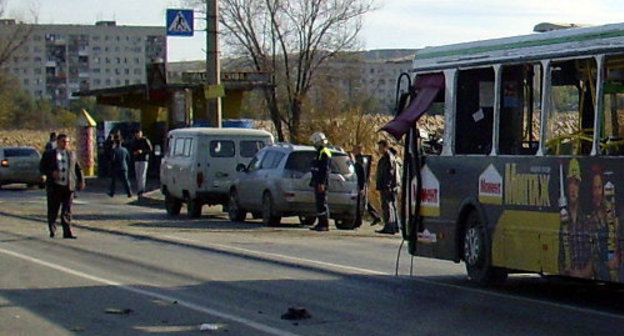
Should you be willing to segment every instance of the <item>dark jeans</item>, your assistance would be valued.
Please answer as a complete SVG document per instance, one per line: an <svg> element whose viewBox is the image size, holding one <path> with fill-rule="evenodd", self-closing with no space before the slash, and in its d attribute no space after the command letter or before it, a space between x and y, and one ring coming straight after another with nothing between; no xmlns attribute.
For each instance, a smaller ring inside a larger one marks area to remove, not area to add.
<svg viewBox="0 0 624 336"><path fill-rule="evenodd" d="M128 172L126 171L114 171L114 172L111 176L111 182L109 190L109 194L112 195L116 194L115 193L116 187L116 179L120 179L121 182L128 196L132 196L131 195L130 183L128 177Z"/></svg>
<svg viewBox="0 0 624 336"><path fill-rule="evenodd" d="M363 212L365 209L374 220L380 220L381 218L377 211L368 199L367 194L365 189L364 194L358 193L357 201L356 222L357 227L361 226Z"/></svg>
<svg viewBox="0 0 624 336"><path fill-rule="evenodd" d="M398 232L398 215L396 207L396 195L394 191L388 190L382 190L378 192L380 192L382 209L382 217L384 224L384 230Z"/></svg>
<svg viewBox="0 0 624 336"><path fill-rule="evenodd" d="M46 191L47 195L47 216L49 229L52 234L56 231L56 221L60 207L61 211L61 223L63 230L63 236L65 237L72 236L71 227L71 209L74 191L70 191L69 187L53 183L47 185Z"/></svg>
<svg viewBox="0 0 624 336"><path fill-rule="evenodd" d="M318 221L318 225L328 227L329 225L328 219L329 217L329 209L327 203L327 195L326 191L320 192L315 186L315 198L317 214Z"/></svg>

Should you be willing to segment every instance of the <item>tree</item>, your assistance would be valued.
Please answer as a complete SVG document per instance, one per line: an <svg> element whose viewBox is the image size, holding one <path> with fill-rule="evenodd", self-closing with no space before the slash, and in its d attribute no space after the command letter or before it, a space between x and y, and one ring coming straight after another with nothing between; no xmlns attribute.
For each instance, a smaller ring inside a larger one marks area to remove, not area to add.
<svg viewBox="0 0 624 336"><path fill-rule="evenodd" d="M18 52L20 48L26 44L33 30L34 26L21 21L17 21L14 19L5 19L0 24L5 25L4 29L0 30L0 69L4 67L11 57ZM6 7L8 0L0 0L0 18L5 18L6 11ZM36 12L33 8L29 13L35 23L37 17L34 12Z"/></svg>
<svg viewBox="0 0 624 336"><path fill-rule="evenodd" d="M264 97L271 119L275 125L278 139L284 142L285 134L282 125L286 126L291 141L298 141L304 102L311 88L314 76L319 67L340 52L357 49L358 45L357 37L361 29L363 15L372 10L374 0L219 0L220 22L224 41L230 46L232 52L248 56L255 71L272 73L275 85L263 89ZM205 9L205 0L185 0L190 4Z"/></svg>

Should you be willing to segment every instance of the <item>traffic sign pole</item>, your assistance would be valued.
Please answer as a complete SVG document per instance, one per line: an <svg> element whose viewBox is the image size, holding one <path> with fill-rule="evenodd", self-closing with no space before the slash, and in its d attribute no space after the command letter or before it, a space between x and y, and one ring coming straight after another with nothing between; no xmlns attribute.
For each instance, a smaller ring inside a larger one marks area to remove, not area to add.
<svg viewBox="0 0 624 336"><path fill-rule="evenodd" d="M208 87L220 85L220 65L219 52L218 29L218 9L217 0L206 0L207 15L206 30L206 86ZM222 119L221 98L218 96L214 98L206 97L208 119L208 125L215 127L221 127Z"/></svg>

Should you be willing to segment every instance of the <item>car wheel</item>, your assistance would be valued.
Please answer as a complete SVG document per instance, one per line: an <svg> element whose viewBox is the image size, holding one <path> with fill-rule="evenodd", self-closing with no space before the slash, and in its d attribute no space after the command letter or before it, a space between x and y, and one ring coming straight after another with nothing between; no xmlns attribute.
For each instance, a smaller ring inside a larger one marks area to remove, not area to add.
<svg viewBox="0 0 624 336"><path fill-rule="evenodd" d="M176 198L167 192L165 195L165 206L167 214L173 216L179 215L181 210L182 204L181 200Z"/></svg>
<svg viewBox="0 0 624 336"><path fill-rule="evenodd" d="M356 222L354 217L346 217L339 219L335 219L335 227L341 230L352 230L356 228Z"/></svg>
<svg viewBox="0 0 624 336"><path fill-rule="evenodd" d="M495 267L491 265L491 246L487 231L484 223L482 223L477 212L473 211L469 215L466 221L466 227L464 237L464 246L463 251L466 268L470 280L483 285L500 284L506 280L507 276L507 271L501 268Z"/></svg>
<svg viewBox="0 0 624 336"><path fill-rule="evenodd" d="M201 216L202 208L203 205L200 200L196 199L192 199L187 202L187 212L189 217L192 218L198 218Z"/></svg>
<svg viewBox="0 0 624 336"><path fill-rule="evenodd" d="M263 196L262 216L263 224L269 226L277 225L281 222L281 217L274 214L274 208L272 200L270 193L266 192Z"/></svg>
<svg viewBox="0 0 624 336"><path fill-rule="evenodd" d="M298 216L300 224L306 226L313 225L316 220L316 216Z"/></svg>
<svg viewBox="0 0 624 336"><path fill-rule="evenodd" d="M228 216L231 221L235 221L240 222L245 220L246 215L246 211L239 206L238 197L236 190L231 190L230 194L228 206Z"/></svg>

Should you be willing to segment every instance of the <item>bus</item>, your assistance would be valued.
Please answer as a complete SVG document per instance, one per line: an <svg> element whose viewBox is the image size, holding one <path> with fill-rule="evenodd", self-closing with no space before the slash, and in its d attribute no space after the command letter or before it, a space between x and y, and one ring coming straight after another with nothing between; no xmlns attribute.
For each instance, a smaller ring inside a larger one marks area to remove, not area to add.
<svg viewBox="0 0 624 336"><path fill-rule="evenodd" d="M624 24L606 25L555 30L527 35L426 48L417 51L409 75L409 91L401 97L397 116L381 128L404 143L404 156L401 211L402 233L412 255L463 262L470 280L483 284L502 283L511 273L532 273L615 282L624 282L624 225L620 225L619 218L624 212Z"/></svg>

